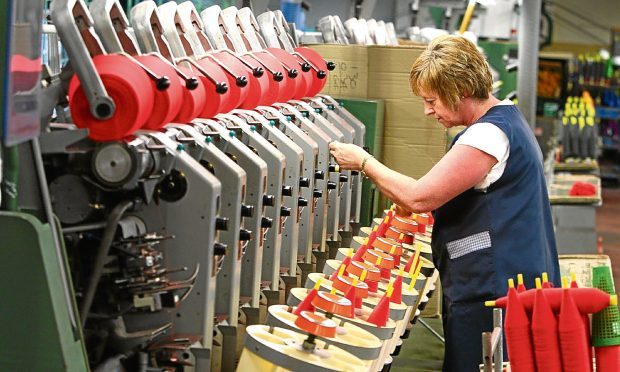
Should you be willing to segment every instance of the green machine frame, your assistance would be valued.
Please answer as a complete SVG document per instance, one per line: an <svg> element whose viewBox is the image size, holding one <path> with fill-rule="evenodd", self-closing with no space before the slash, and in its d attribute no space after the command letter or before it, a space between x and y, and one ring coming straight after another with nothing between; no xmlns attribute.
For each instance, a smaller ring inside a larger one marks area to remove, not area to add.
<svg viewBox="0 0 620 372"><path fill-rule="evenodd" d="M0 83L0 99L2 110L0 126L2 163L2 208L0 212L0 269L4 278L0 282L0 318L2 322L2 336L0 340L0 371L88 371L89 368L71 281L59 226L49 222L54 220L51 210L38 142L39 124L40 74L30 71L31 90L19 91L14 82L23 69L13 57L18 54L36 62L40 57L40 47L43 0L16 0L4 2L0 9ZM19 109L20 121L15 119ZM29 117L23 122L24 113ZM18 106L25 101L28 105Z"/></svg>

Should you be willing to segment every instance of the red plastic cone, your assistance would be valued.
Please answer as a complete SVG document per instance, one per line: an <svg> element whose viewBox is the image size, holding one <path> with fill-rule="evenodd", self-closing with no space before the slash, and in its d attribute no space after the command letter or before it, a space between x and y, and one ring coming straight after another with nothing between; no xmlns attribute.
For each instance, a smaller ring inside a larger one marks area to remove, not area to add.
<svg viewBox="0 0 620 372"><path fill-rule="evenodd" d="M379 301L369 316L366 321L374 324L379 327L385 326L389 317L389 309L390 297L392 293L392 288L393 287L389 286L385 294Z"/></svg>
<svg viewBox="0 0 620 372"><path fill-rule="evenodd" d="M314 288L312 289L292 313L299 316L302 311L310 311L314 312L315 308L312 304L313 299L317 296L318 289L320 288L321 278L319 278L315 284Z"/></svg>
<svg viewBox="0 0 620 372"><path fill-rule="evenodd" d="M546 299L541 284L540 279L536 277L536 291L532 316L532 333L536 365L538 371L551 372L562 372L562 361L560 352L560 348L557 330L557 320Z"/></svg>
<svg viewBox="0 0 620 372"><path fill-rule="evenodd" d="M402 279L403 271L402 266L393 284L393 290L392 294L389 301L397 304L400 304L402 301Z"/></svg>
<svg viewBox="0 0 620 372"><path fill-rule="evenodd" d="M339 269L338 270L333 272L329 278L330 281L335 281L338 276L342 276L346 275L345 271L348 264L343 261L339 267Z"/></svg>
<svg viewBox="0 0 620 372"><path fill-rule="evenodd" d="M518 274L517 277L517 287L516 289L518 293L525 292L526 290L526 288L523 281L523 276L522 274Z"/></svg>
<svg viewBox="0 0 620 372"><path fill-rule="evenodd" d="M571 293L574 289L564 288L562 291L562 303L560 311L558 329L562 356L563 370L567 372L575 372L590 371L592 367L592 363L589 359L589 353L587 352L588 344L582 319L577 307L573 301Z"/></svg>
<svg viewBox="0 0 620 372"><path fill-rule="evenodd" d="M506 310L505 323L504 327L508 352L508 356L510 361L511 370L515 372L530 372L535 371L534 353L533 350L531 336L530 322L524 308L519 299L512 279L509 279L510 287L508 291L508 302Z"/></svg>
<svg viewBox="0 0 620 372"><path fill-rule="evenodd" d="M583 320L586 338L588 341L588 348L589 360L592 360L593 354L590 336L591 336L591 334L590 319L588 314L582 314L582 318ZM571 273L571 277L570 288L579 288L579 286L577 282L575 272Z"/></svg>

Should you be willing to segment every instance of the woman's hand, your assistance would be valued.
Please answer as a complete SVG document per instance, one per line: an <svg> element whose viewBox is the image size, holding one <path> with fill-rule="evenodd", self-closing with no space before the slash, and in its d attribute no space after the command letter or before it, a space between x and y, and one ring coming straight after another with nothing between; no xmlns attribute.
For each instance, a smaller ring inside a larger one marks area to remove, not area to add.
<svg viewBox="0 0 620 372"><path fill-rule="evenodd" d="M361 170L362 160L370 155L359 146L351 144L346 144L335 141L329 144L330 153L342 169L347 170Z"/></svg>

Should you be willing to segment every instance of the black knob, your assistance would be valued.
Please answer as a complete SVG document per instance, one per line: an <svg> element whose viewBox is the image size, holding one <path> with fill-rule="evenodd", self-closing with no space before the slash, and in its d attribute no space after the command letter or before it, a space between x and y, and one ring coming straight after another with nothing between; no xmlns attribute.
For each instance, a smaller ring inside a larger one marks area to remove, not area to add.
<svg viewBox="0 0 620 372"><path fill-rule="evenodd" d="M317 73L317 77L320 79L324 79L327 75L327 73L323 70L319 70Z"/></svg>
<svg viewBox="0 0 620 372"><path fill-rule="evenodd" d="M315 179L323 180L324 178L324 173L325 175L324 171L318 170L316 170L315 173Z"/></svg>
<svg viewBox="0 0 620 372"><path fill-rule="evenodd" d="M241 216L243 217L247 217L249 218L253 216L254 212L254 206L252 205L246 205L242 204L241 207Z"/></svg>
<svg viewBox="0 0 620 372"><path fill-rule="evenodd" d="M273 77L274 81L279 82L283 80L283 76L282 72L277 71L279 72L273 72Z"/></svg>
<svg viewBox="0 0 620 372"><path fill-rule="evenodd" d="M223 243L217 242L215 242L214 245L214 255L219 256L223 256L227 254L227 245Z"/></svg>
<svg viewBox="0 0 620 372"><path fill-rule="evenodd" d="M332 190L336 189L337 185L336 183L332 181L328 181L327 184L327 188L328 190Z"/></svg>
<svg viewBox="0 0 620 372"><path fill-rule="evenodd" d="M358 176L359 174L359 172L357 171L352 170L351 173L352 176Z"/></svg>
<svg viewBox="0 0 620 372"><path fill-rule="evenodd" d="M348 176L344 174L340 174L339 177L339 181L342 183L348 182Z"/></svg>
<svg viewBox="0 0 620 372"><path fill-rule="evenodd" d="M290 69L289 71L288 69L288 74L289 78L296 78L298 75L298 71L295 69Z"/></svg>
<svg viewBox="0 0 620 372"><path fill-rule="evenodd" d="M221 94L227 93L228 89L227 83L223 82L220 82L216 83L216 93Z"/></svg>
<svg viewBox="0 0 620 372"><path fill-rule="evenodd" d="M168 89L170 85L170 81L168 77L166 76L162 76L156 80L156 89L162 91Z"/></svg>
<svg viewBox="0 0 620 372"><path fill-rule="evenodd" d="M298 206L301 207L306 207L308 204L308 200L302 197L299 197L298 200Z"/></svg>
<svg viewBox="0 0 620 372"><path fill-rule="evenodd" d="M261 228L271 228L273 224L273 220L271 218L267 217L262 217L261 222Z"/></svg>
<svg viewBox="0 0 620 372"><path fill-rule="evenodd" d="M299 182L299 186L302 187L309 187L310 185L310 179L306 177L300 177Z"/></svg>
<svg viewBox="0 0 620 372"><path fill-rule="evenodd" d="M301 68L303 72L306 72L310 71L311 67L307 62L305 62L301 64Z"/></svg>
<svg viewBox="0 0 620 372"><path fill-rule="evenodd" d="M228 229L228 225L229 219L224 217L217 217L215 226L216 230L225 231L229 230Z"/></svg>
<svg viewBox="0 0 620 372"><path fill-rule="evenodd" d="M282 195L285 196L292 196L293 188L290 186L283 186L282 189Z"/></svg>
<svg viewBox="0 0 620 372"><path fill-rule="evenodd" d="M256 67L252 69L253 75L253 76L258 77L262 77L264 73L264 69L261 67Z"/></svg>
<svg viewBox="0 0 620 372"><path fill-rule="evenodd" d="M247 77L243 76L240 76L236 78L236 85L240 87L244 87L248 84L248 80Z"/></svg>
<svg viewBox="0 0 620 372"><path fill-rule="evenodd" d="M266 206L274 206L275 202L275 197L272 195L264 195L263 198L263 205Z"/></svg>
<svg viewBox="0 0 620 372"><path fill-rule="evenodd" d="M186 80L185 85L188 90L193 90L197 88L199 84L199 83L198 79L194 77L191 77Z"/></svg>
<svg viewBox="0 0 620 372"><path fill-rule="evenodd" d="M313 192L313 197L316 198L321 198L322 196L322 190L316 189L314 189Z"/></svg>
<svg viewBox="0 0 620 372"><path fill-rule="evenodd" d="M281 208L281 216L284 217L289 217L291 214L291 208L283 206Z"/></svg>
<svg viewBox="0 0 620 372"><path fill-rule="evenodd" d="M334 62L330 61L328 62L327 63L327 68L329 71L333 71L336 67L336 64Z"/></svg>
<svg viewBox="0 0 620 372"><path fill-rule="evenodd" d="M339 172L339 166L336 164L329 164L328 169L329 172Z"/></svg>
<svg viewBox="0 0 620 372"><path fill-rule="evenodd" d="M239 234L239 240L242 241L248 241L252 239L253 237L252 231L245 229L240 229Z"/></svg>

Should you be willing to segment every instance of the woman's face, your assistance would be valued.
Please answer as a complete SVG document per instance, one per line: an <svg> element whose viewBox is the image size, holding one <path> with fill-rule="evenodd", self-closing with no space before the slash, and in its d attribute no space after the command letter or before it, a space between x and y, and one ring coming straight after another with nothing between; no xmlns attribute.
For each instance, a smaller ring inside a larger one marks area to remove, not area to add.
<svg viewBox="0 0 620 372"><path fill-rule="evenodd" d="M460 112L451 110L434 92L428 92L424 91L420 96L423 100L424 104L424 114L427 116L432 116L441 124L446 128L450 128L456 126L463 125L463 121Z"/></svg>

